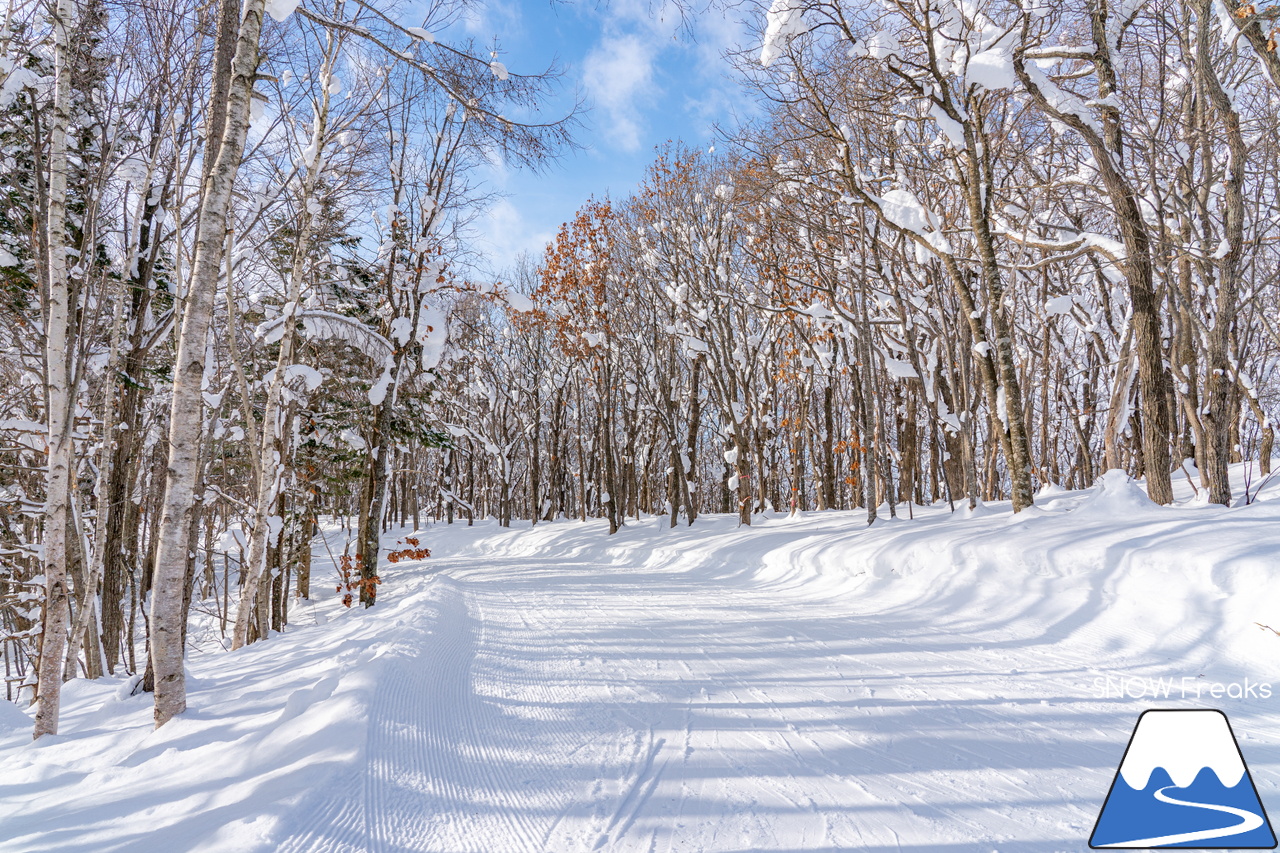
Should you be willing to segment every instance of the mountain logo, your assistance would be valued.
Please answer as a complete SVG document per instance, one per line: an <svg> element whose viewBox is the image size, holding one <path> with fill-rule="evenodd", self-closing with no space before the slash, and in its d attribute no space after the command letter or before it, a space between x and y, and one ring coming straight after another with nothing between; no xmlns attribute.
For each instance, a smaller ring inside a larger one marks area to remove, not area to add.
<svg viewBox="0 0 1280 853"><path fill-rule="evenodd" d="M1242 849L1274 849L1278 844L1225 713L1215 710L1147 710L1139 718L1088 843L1091 849L1151 848Z"/></svg>

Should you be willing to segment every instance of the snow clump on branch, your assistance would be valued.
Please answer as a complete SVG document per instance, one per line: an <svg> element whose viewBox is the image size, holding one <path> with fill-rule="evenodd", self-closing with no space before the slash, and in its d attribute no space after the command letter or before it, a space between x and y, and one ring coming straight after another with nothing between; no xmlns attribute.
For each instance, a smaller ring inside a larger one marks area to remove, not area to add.
<svg viewBox="0 0 1280 853"><path fill-rule="evenodd" d="M804 9L803 0L774 0L766 16L767 25L760 57L761 65L768 68L783 52L791 39L808 31L809 27L804 18Z"/></svg>
<svg viewBox="0 0 1280 853"><path fill-rule="evenodd" d="M283 23L296 9L301 0L267 0L265 6L265 10L277 23Z"/></svg>

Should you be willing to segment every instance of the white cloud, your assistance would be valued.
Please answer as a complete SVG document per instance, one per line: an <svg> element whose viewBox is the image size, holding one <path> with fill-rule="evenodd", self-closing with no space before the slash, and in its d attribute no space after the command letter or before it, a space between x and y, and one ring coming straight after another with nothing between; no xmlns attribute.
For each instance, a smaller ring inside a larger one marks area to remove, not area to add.
<svg viewBox="0 0 1280 853"><path fill-rule="evenodd" d="M726 119L737 109L754 112L744 101L738 77L725 57L753 40L753 26L735 13L707 14L685 19L676 0L611 0L598 20L601 36L582 60L582 81L596 114L589 119L598 138L618 150L631 154L667 137L671 126L683 123L673 115L673 106L684 113L686 127L676 136L711 136L713 122Z"/></svg>
<svg viewBox="0 0 1280 853"><path fill-rule="evenodd" d="M754 98L744 96L740 74L733 66L731 57L743 50L743 46L751 43L754 36L751 26L747 21L729 14L719 15L706 14L697 19L694 30L695 43L690 47L690 61L697 75L697 85L688 87L684 93L683 108L689 117L691 128L711 139L714 125L718 122L733 126L735 116L741 118L760 114L758 103ZM753 51L752 60L757 60Z"/></svg>
<svg viewBox="0 0 1280 853"><path fill-rule="evenodd" d="M512 52L499 58L512 68L537 67L554 52L573 78L591 110L584 118L587 127L579 139L591 155L566 158L564 174L536 176L510 169L496 156L487 170L485 184L506 195L474 222L476 249L487 256L487 266L497 272L510 267L521 252L528 252L536 263L559 227L587 196L612 191L626 196L643 174L651 146L669 138L682 138L690 144L704 146L716 140L713 125L740 111L753 111L724 55L754 40L754 28L736 13L682 18L677 0L614 0L598 5L565 5L546 15L521 6L520 0L478 0L463 25L468 33L482 40L496 32L510 34ZM507 29L524 15L523 28Z"/></svg>
<svg viewBox="0 0 1280 853"><path fill-rule="evenodd" d="M604 115L594 122L602 136L623 151L634 152L641 147L645 129L643 111L654 99L654 61L658 48L651 41L630 34L619 36L608 36L593 48L583 61L583 81L592 103Z"/></svg>
<svg viewBox="0 0 1280 853"><path fill-rule="evenodd" d="M479 233L476 246L484 252L493 271L500 272L513 266L517 257L523 252L528 252L535 262L540 262L544 248L554 239L555 232L534 226L526 220L521 211L509 200L504 198L497 201L476 223Z"/></svg>
<svg viewBox="0 0 1280 853"><path fill-rule="evenodd" d="M479 40L482 46L487 48L491 39L497 37L501 42L514 37L524 25L522 11L518 2L510 0L484 0L484 2L466 5L461 13L461 23L466 34Z"/></svg>

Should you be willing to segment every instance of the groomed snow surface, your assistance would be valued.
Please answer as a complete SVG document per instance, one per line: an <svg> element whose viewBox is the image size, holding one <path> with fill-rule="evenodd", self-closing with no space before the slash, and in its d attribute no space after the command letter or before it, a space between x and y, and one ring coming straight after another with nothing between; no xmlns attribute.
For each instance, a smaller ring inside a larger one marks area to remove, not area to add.
<svg viewBox="0 0 1280 853"><path fill-rule="evenodd" d="M490 522L421 530L430 560L387 566L376 609L343 609L317 551L314 587L328 594L297 606L288 632L240 651L196 653L190 659L190 711L153 732L149 696L132 696L121 679L68 684L61 735L30 743L30 715L0 702L0 851L43 851L387 851L909 851L1038 853L1083 850L1140 711L1153 707L1220 708L1228 714L1264 804L1280 814L1280 638L1254 622L1280 627L1280 486L1266 488L1257 502L1228 509L1185 499L1178 507L1156 508L1118 474L1093 491L1041 493L1034 508L1014 517L1005 504L952 514L944 504L867 529L859 512L770 517L747 529L719 516L671 531L662 518L632 522L611 538L602 522L562 522L505 530ZM1164 679L1169 698L1132 698L1149 680ZM328 545L340 549L346 533L331 528Z"/></svg>

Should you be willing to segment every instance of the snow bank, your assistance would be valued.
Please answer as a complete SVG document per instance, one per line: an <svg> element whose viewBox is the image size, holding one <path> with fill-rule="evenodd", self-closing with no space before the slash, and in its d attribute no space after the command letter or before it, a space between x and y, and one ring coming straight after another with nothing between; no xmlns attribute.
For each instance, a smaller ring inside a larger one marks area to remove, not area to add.
<svg viewBox="0 0 1280 853"><path fill-rule="evenodd" d="M123 851L275 851L284 840L303 834L321 792L340 792L347 800L356 771L368 758L381 686L396 679L394 661L402 648L412 648L436 617L429 578L418 578L401 589L400 601L389 601L384 618L361 620L338 603L323 569L318 542L316 587L327 590L318 604L295 603L293 619L313 623L235 652L193 655L189 667L189 710L159 730L153 730L150 694L131 695L129 679L75 680L64 687L61 733L31 743L31 718L8 702L0 704L0 850L60 853Z"/></svg>

